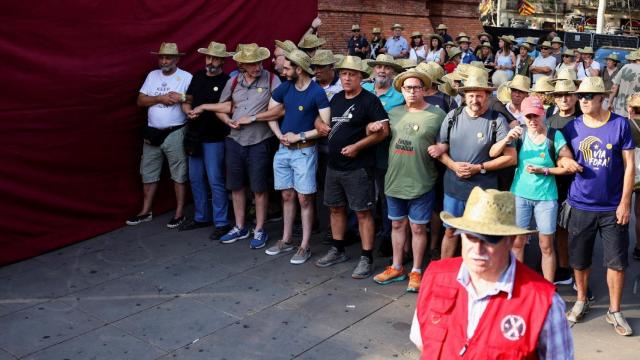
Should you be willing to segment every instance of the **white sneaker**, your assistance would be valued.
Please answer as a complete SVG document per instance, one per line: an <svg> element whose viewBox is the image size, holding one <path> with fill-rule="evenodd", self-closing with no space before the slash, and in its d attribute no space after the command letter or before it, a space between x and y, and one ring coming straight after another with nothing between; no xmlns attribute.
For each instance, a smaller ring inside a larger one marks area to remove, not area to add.
<svg viewBox="0 0 640 360"><path fill-rule="evenodd" d="M310 248L306 248L298 247L296 254L294 254L290 261L291 264L294 264L299 265L305 263L311 256L311 252Z"/></svg>

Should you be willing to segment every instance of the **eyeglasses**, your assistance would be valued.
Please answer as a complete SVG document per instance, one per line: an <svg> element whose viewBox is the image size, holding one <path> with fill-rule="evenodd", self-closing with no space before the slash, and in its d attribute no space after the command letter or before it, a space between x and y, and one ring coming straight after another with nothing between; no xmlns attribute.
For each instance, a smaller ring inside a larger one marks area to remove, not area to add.
<svg viewBox="0 0 640 360"><path fill-rule="evenodd" d="M423 86L402 86L402 89L408 92L415 92L423 89Z"/></svg>
<svg viewBox="0 0 640 360"><path fill-rule="evenodd" d="M594 97L595 96L599 94L589 93L579 93L577 94L576 94L578 99L581 100L586 100L588 101L593 99Z"/></svg>

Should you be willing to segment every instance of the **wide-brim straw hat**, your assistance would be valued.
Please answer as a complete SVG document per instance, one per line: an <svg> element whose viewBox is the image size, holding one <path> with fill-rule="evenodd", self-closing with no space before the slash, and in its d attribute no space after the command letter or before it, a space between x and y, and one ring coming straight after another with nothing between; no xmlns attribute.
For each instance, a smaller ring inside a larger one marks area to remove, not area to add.
<svg viewBox="0 0 640 360"><path fill-rule="evenodd" d="M512 35L503 35L505 36L500 36L499 39L500 39L507 43L512 44L515 42L515 37Z"/></svg>
<svg viewBox="0 0 640 360"><path fill-rule="evenodd" d="M415 31L411 33L411 38L418 37L422 37L422 33L419 31Z"/></svg>
<svg viewBox="0 0 640 360"><path fill-rule="evenodd" d="M557 72L556 77L555 79L552 79L548 81L553 84L557 81L562 80L567 80L572 81L577 85L582 81L577 79L577 73L575 69L576 68L568 67L564 67L559 71Z"/></svg>
<svg viewBox="0 0 640 360"><path fill-rule="evenodd" d="M611 60L616 62L620 62L620 60L618 54L619 53L614 52L612 53L611 53L604 59L607 60Z"/></svg>
<svg viewBox="0 0 640 360"><path fill-rule="evenodd" d="M149 52L152 54L159 55L180 56L185 55L185 53L183 53L179 52L178 47L176 43L164 42L160 45L158 52Z"/></svg>
<svg viewBox="0 0 640 360"><path fill-rule="evenodd" d="M338 70L344 70L342 69L358 71L362 73L365 78L369 76L369 74L367 70L368 66L360 57L356 56L345 56L342 60L335 64L334 68Z"/></svg>
<svg viewBox="0 0 640 360"><path fill-rule="evenodd" d="M509 82L505 82L500 85L496 91L496 96L500 102L506 105L507 104L512 101L511 96L511 91L509 87Z"/></svg>
<svg viewBox="0 0 640 360"><path fill-rule="evenodd" d="M625 58L626 60L633 61L640 60L640 49L630 52L627 56L626 54Z"/></svg>
<svg viewBox="0 0 640 360"><path fill-rule="evenodd" d="M446 42L443 45L443 47L450 46L454 47L457 45L452 41L450 40Z"/></svg>
<svg viewBox="0 0 640 360"><path fill-rule="evenodd" d="M484 32L481 32L477 34L477 38L480 39L480 37L485 36L487 36L491 42L492 40L493 42L493 37L492 35L488 33L483 31Z"/></svg>
<svg viewBox="0 0 640 360"><path fill-rule="evenodd" d="M529 77L518 74L516 74L513 79L507 82L507 85L509 89L513 89L525 92L530 92L531 82L529 78Z"/></svg>
<svg viewBox="0 0 640 360"><path fill-rule="evenodd" d="M401 29L402 31L404 28L401 24L397 23L396 23L392 25L390 29L393 30L397 28Z"/></svg>
<svg viewBox="0 0 640 360"><path fill-rule="evenodd" d="M298 48L296 45L293 41L289 40L279 41L281 40L275 40L275 42L276 46L286 52L290 52Z"/></svg>
<svg viewBox="0 0 640 360"><path fill-rule="evenodd" d="M575 54L574 50L570 49L566 49L560 54L563 56L569 56L574 57L575 55Z"/></svg>
<svg viewBox="0 0 640 360"><path fill-rule="evenodd" d="M485 71L489 72L492 70L490 69L485 67L484 63L481 61L476 60L470 62L469 65Z"/></svg>
<svg viewBox="0 0 640 360"><path fill-rule="evenodd" d="M527 43L533 46L537 45L538 41L539 40L535 40L535 38L531 37L527 37L525 41Z"/></svg>
<svg viewBox="0 0 640 360"><path fill-rule="evenodd" d="M314 34L309 34L305 36L304 36L302 40L298 43L298 48L301 49L314 49L319 47L325 44L326 40L318 37Z"/></svg>
<svg viewBox="0 0 640 360"><path fill-rule="evenodd" d="M541 76L543 77L538 78L536 82L530 90L530 92L536 93L540 93L545 94L554 91L554 87L551 83L550 78L546 76Z"/></svg>
<svg viewBox="0 0 640 360"><path fill-rule="evenodd" d="M532 50L532 48L530 44L525 42L524 42L519 45L519 48L523 48L527 49L528 52Z"/></svg>
<svg viewBox="0 0 640 360"><path fill-rule="evenodd" d="M483 42L480 46L480 48L486 48L493 49L491 43L489 42Z"/></svg>
<svg viewBox="0 0 640 360"><path fill-rule="evenodd" d="M256 63L264 60L270 58L270 51L264 47L260 47L254 43L249 44L238 44L238 51L233 56L233 60L239 63Z"/></svg>
<svg viewBox="0 0 640 360"><path fill-rule="evenodd" d="M633 107L640 107L640 93L636 93L629 95L627 98L627 105Z"/></svg>
<svg viewBox="0 0 640 360"><path fill-rule="evenodd" d="M438 34L432 33L434 34L429 34L429 40L430 40L434 38L439 39L441 44L442 42L443 44L444 41L443 37Z"/></svg>
<svg viewBox="0 0 640 360"><path fill-rule="evenodd" d="M554 91L551 92L551 94L558 94L573 93L577 90L576 86L574 82L570 80L556 80L555 83Z"/></svg>
<svg viewBox="0 0 640 360"><path fill-rule="evenodd" d="M551 43L548 41L544 41L543 43L539 45L539 48L551 48Z"/></svg>
<svg viewBox="0 0 640 360"><path fill-rule="evenodd" d="M581 93L606 94L607 94L611 91L606 90L603 79L600 77L587 77L583 79L578 88L574 93L578 94Z"/></svg>
<svg viewBox="0 0 640 360"><path fill-rule="evenodd" d="M208 48L199 48L196 52L206 55L222 58L233 56L233 53L226 51L226 45L221 43L211 41Z"/></svg>
<svg viewBox="0 0 640 360"><path fill-rule="evenodd" d="M429 76L425 73L414 69L410 69L396 76L394 80L394 87L397 91L401 92L404 81L409 78L416 78L420 79L423 83L425 88L431 87L431 80Z"/></svg>
<svg viewBox="0 0 640 360"><path fill-rule="evenodd" d="M439 24L436 29L437 30L448 30L448 27L444 24Z"/></svg>
<svg viewBox="0 0 640 360"><path fill-rule="evenodd" d="M464 43L471 43L470 39L467 37L458 37L460 38L456 38L456 42L459 44Z"/></svg>
<svg viewBox="0 0 640 360"><path fill-rule="evenodd" d="M311 58L304 52L300 50L296 49L291 52L285 52L285 58L302 68L303 70L312 76L314 75L314 71L310 68L311 62Z"/></svg>
<svg viewBox="0 0 640 360"><path fill-rule="evenodd" d="M564 42L559 38L561 37L555 37L551 40L551 44L556 43L564 44Z"/></svg>
<svg viewBox="0 0 640 360"><path fill-rule="evenodd" d="M396 62L405 70L411 69L416 67L417 65L417 61L414 59L396 59Z"/></svg>
<svg viewBox="0 0 640 360"><path fill-rule="evenodd" d="M423 62L416 66L416 70L425 73L435 83L441 84L442 83L441 79L445 74L444 68L435 62L432 61L427 63Z"/></svg>
<svg viewBox="0 0 640 360"><path fill-rule="evenodd" d="M381 28L375 27L372 30L372 34L381 34Z"/></svg>
<svg viewBox="0 0 640 360"><path fill-rule="evenodd" d="M462 52L459 47L452 47L447 53L449 59L453 59L454 57L459 55L463 53Z"/></svg>
<svg viewBox="0 0 640 360"><path fill-rule="evenodd" d="M449 81L443 81L442 83L438 85L438 91L439 91L451 97L455 97L459 94L458 93L453 87Z"/></svg>
<svg viewBox="0 0 640 360"><path fill-rule="evenodd" d="M582 54L589 54L593 55L595 53L593 48L588 46L587 46L583 48L582 48L580 52Z"/></svg>
<svg viewBox="0 0 640 360"><path fill-rule="evenodd" d="M462 32L458 33L458 34L455 39L456 39L456 41L460 38L464 37L469 38L469 37L466 33Z"/></svg>
<svg viewBox="0 0 640 360"><path fill-rule="evenodd" d="M484 91L493 91L497 89L490 85L488 78L488 73L482 70L471 70L475 67L472 66L468 68L467 77L463 82L463 86L458 88L458 91L462 92L479 90Z"/></svg>
<svg viewBox="0 0 640 360"><path fill-rule="evenodd" d="M368 65L373 68L377 65L383 65L392 67L396 72L400 72L403 70L402 66L397 63L394 59L393 56L386 54L379 54L376 58L375 60L368 62Z"/></svg>
<svg viewBox="0 0 640 360"><path fill-rule="evenodd" d="M355 24L353 25L352 25L351 29L352 31L357 30L359 31L360 30L360 26L356 24Z"/></svg>
<svg viewBox="0 0 640 360"><path fill-rule="evenodd" d="M322 66L331 65L336 63L341 60L333 54L331 50L327 50L319 49L315 53L311 60L311 65L317 65Z"/></svg>
<svg viewBox="0 0 640 360"><path fill-rule="evenodd" d="M474 187L471 192L466 203L465 209L462 217L456 217L449 213L444 211L440 213L440 217L444 223L456 229L482 235L495 236L512 236L529 234L535 231L517 227L516 222L515 197L511 192L492 189L484 190L479 187Z"/></svg>

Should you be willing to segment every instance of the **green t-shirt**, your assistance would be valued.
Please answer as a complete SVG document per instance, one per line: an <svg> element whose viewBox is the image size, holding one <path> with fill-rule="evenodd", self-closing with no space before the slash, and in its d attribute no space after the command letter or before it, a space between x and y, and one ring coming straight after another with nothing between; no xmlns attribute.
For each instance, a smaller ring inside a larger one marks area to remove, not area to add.
<svg viewBox="0 0 640 360"><path fill-rule="evenodd" d="M434 106L430 106L425 110L417 112L408 112L405 106L398 106L388 112L391 130L391 142L389 148L389 164L385 178L385 195L403 199L414 199L426 193L432 189L437 179L437 172L433 158L427 152L428 147L436 143L436 138L446 114L440 109Z"/></svg>
<svg viewBox="0 0 640 360"><path fill-rule="evenodd" d="M546 140L540 144L535 144L527 134L526 134L521 148L518 153L518 163L513 182L511 187L511 191L514 195L531 200L558 200L558 192L554 175L545 176L544 174L530 174L525 169L528 164L538 167L542 167L551 168L556 166L551 159L547 141ZM560 149L566 145L566 141L561 131L556 130L554 138L554 146L557 160Z"/></svg>

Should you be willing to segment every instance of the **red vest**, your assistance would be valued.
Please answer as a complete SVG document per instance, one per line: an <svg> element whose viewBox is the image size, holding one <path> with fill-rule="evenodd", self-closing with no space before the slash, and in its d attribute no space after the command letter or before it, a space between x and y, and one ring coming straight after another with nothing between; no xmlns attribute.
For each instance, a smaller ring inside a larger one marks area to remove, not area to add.
<svg viewBox="0 0 640 360"><path fill-rule="evenodd" d="M555 291L554 286L532 270L517 261L516 265L514 286L511 299L507 299L507 293L501 292L491 298L483 314L471 339L467 339L468 309L467 291L459 283L456 278L462 262L462 258L454 258L430 263L422 282L417 302L417 315L421 331L423 346L422 359L454 359L458 358L477 359L537 359L538 336L542 328Z"/></svg>

